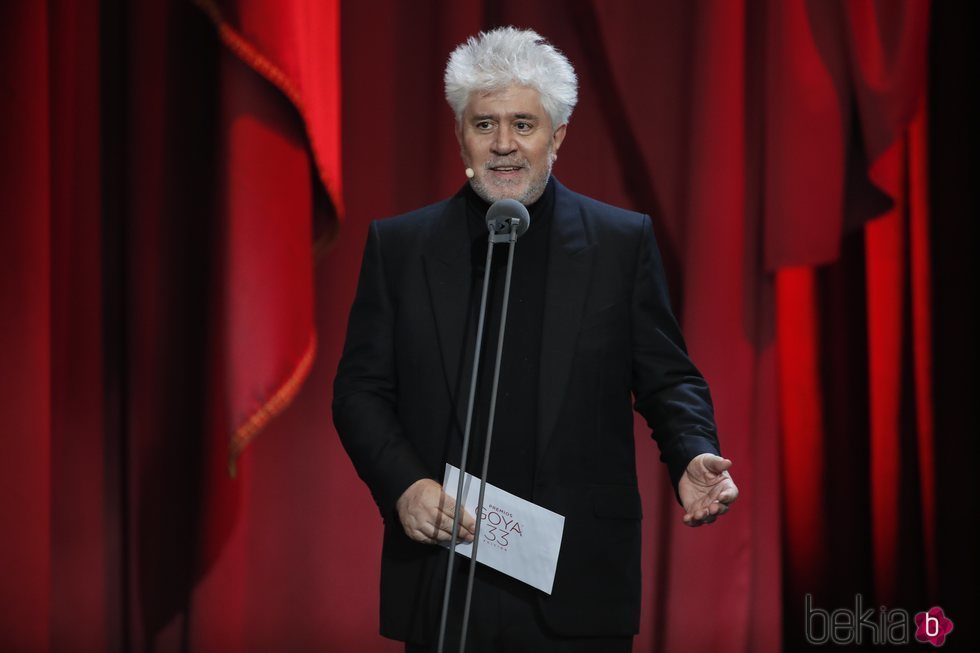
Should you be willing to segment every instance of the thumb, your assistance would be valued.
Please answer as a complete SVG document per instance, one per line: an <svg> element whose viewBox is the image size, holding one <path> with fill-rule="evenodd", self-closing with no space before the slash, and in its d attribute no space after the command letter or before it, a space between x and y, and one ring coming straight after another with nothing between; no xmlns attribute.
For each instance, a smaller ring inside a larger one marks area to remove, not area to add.
<svg viewBox="0 0 980 653"><path fill-rule="evenodd" d="M733 465L732 460L713 455L709 455L703 461L706 468L713 473L720 473L729 469Z"/></svg>

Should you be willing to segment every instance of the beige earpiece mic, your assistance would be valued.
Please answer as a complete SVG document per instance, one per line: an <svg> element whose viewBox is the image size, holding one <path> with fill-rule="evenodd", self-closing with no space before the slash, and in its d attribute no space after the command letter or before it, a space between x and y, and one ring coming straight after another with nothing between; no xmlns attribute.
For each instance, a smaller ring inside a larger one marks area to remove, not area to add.
<svg viewBox="0 0 980 653"><path fill-rule="evenodd" d="M475 173L473 169L469 167L468 166L465 170L465 174L467 178L472 179L475 175Z"/></svg>

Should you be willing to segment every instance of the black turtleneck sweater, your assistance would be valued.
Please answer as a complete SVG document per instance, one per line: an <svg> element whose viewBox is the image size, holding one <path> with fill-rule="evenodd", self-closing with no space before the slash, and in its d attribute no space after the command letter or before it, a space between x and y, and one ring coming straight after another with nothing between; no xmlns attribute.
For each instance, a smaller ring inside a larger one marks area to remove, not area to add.
<svg viewBox="0 0 980 653"><path fill-rule="evenodd" d="M487 481L523 498L532 499L537 437L539 372L549 239L554 207L554 184L550 179L540 199L528 207L531 219L529 229L516 243L489 469ZM509 244L494 244L487 304L487 315L472 429L471 452L466 471L478 477L481 473L502 304ZM470 295L471 325L477 322L485 266L488 235L485 217L489 205L468 186L464 189L467 199L467 219L472 245L472 285ZM475 339L475 327L469 336L468 361L472 361L472 344Z"/></svg>

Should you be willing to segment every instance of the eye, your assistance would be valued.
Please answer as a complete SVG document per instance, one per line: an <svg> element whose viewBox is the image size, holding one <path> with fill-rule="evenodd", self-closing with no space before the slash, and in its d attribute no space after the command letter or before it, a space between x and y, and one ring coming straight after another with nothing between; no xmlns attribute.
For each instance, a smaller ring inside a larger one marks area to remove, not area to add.
<svg viewBox="0 0 980 653"><path fill-rule="evenodd" d="M533 125L529 122L525 121L518 121L514 123L514 128L519 132L525 133L533 129Z"/></svg>
<svg viewBox="0 0 980 653"><path fill-rule="evenodd" d="M475 123L475 128L479 131L490 131L493 126L491 121L487 120L480 120Z"/></svg>

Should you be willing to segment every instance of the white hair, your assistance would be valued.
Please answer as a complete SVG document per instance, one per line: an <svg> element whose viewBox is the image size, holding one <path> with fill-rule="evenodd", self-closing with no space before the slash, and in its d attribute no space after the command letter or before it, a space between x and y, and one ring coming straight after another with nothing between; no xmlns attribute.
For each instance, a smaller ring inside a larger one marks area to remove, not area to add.
<svg viewBox="0 0 980 653"><path fill-rule="evenodd" d="M444 77L446 98L459 121L473 92L486 92L505 88L513 84L533 88L539 92L542 106L549 116L554 128L567 123L577 102L577 79L573 68L566 56L533 30L522 30L512 27L502 27L471 37L452 52L449 58Z"/></svg>

